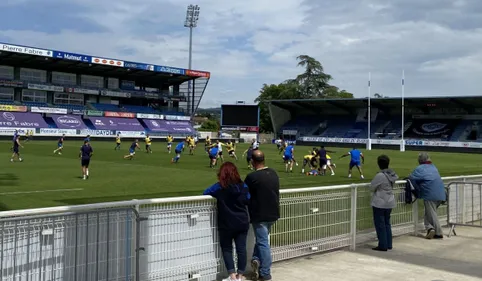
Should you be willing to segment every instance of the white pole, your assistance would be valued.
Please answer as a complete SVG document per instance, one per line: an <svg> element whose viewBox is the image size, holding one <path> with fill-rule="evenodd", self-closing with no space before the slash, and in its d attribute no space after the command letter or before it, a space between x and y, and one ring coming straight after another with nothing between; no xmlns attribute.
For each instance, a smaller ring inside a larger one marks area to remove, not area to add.
<svg viewBox="0 0 482 281"><path fill-rule="evenodd" d="M368 125L367 144L366 149L369 150L371 150L371 72L369 72L368 75L368 107L367 111L368 117Z"/></svg>
<svg viewBox="0 0 482 281"><path fill-rule="evenodd" d="M401 138L400 151L403 152L405 151L404 132L405 126L404 118L405 116L404 109L405 105L404 100L404 94L405 96L404 89L405 81L404 70L402 70L402 78L401 83L402 91L401 96L402 94L401 101L401 123L402 127L401 134Z"/></svg>

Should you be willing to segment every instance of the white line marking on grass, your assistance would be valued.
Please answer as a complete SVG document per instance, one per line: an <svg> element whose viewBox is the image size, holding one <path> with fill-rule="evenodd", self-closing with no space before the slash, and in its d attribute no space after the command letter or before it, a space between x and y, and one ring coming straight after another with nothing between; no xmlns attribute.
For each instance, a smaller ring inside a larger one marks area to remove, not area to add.
<svg viewBox="0 0 482 281"><path fill-rule="evenodd" d="M73 189L64 189L46 190L27 191L12 192L8 192L0 193L0 195L9 195L26 194L40 193L55 192L64 192L77 191L81 191L84 189L82 188L75 188Z"/></svg>

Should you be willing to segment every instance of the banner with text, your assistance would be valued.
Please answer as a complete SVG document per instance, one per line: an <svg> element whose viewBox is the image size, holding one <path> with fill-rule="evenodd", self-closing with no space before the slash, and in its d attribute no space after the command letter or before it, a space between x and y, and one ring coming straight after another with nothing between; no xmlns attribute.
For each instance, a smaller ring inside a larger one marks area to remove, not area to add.
<svg viewBox="0 0 482 281"><path fill-rule="evenodd" d="M103 111L93 110L87 110L86 113L86 115L91 116L104 116L104 112Z"/></svg>
<svg viewBox="0 0 482 281"><path fill-rule="evenodd" d="M146 135L144 131L116 131L116 134L120 134L123 137L144 137Z"/></svg>
<svg viewBox="0 0 482 281"><path fill-rule="evenodd" d="M118 118L108 117L88 117L96 129L101 130L109 130L132 131L145 131L144 127L141 125L137 119Z"/></svg>
<svg viewBox="0 0 482 281"><path fill-rule="evenodd" d="M70 93L88 94L89 95L97 95L99 94L99 90L90 89L74 87L67 87L69 88L65 88L65 92Z"/></svg>
<svg viewBox="0 0 482 281"><path fill-rule="evenodd" d="M68 110L64 108L59 108L41 107L34 107L32 106L30 111L34 113L39 113L58 114L67 114Z"/></svg>
<svg viewBox="0 0 482 281"><path fill-rule="evenodd" d="M0 127L12 127L35 128L48 128L48 125L43 118L41 114L29 113L7 112L3 112L0 116Z"/></svg>
<svg viewBox="0 0 482 281"><path fill-rule="evenodd" d="M105 111L104 114L105 117L111 117L128 118L134 118L136 117L135 113L125 112L115 112Z"/></svg>
<svg viewBox="0 0 482 281"><path fill-rule="evenodd" d="M51 117L59 129L87 129L87 127L79 115L62 115L52 114Z"/></svg>
<svg viewBox="0 0 482 281"><path fill-rule="evenodd" d="M233 131L250 132L257 132L259 131L259 127L244 127L238 126L240 127L222 127L222 130L227 131Z"/></svg>
<svg viewBox="0 0 482 281"><path fill-rule="evenodd" d="M73 136L77 135L77 130L73 129L61 129L45 128L41 128L40 130L40 134L47 135L60 135L64 134L66 135Z"/></svg>
<svg viewBox="0 0 482 281"><path fill-rule="evenodd" d="M8 105L4 105L0 104L0 111L18 112L27 112L27 106Z"/></svg>
<svg viewBox="0 0 482 281"><path fill-rule="evenodd" d="M81 129L80 134L84 136L88 135L93 136L113 136L117 133L115 131L111 130L95 130L85 129L87 130L82 130Z"/></svg>
<svg viewBox="0 0 482 281"><path fill-rule="evenodd" d="M172 115L165 115L165 119L168 120L173 120L184 121L188 121L190 120L190 116L186 116Z"/></svg>
<svg viewBox="0 0 482 281"><path fill-rule="evenodd" d="M131 98L131 93L127 92L122 92L106 90L103 90L99 92L102 94L100 95L105 96L115 97L126 98Z"/></svg>
<svg viewBox="0 0 482 281"><path fill-rule="evenodd" d="M24 83L21 81L4 80L0 80L0 86L7 87L23 87Z"/></svg>
<svg viewBox="0 0 482 281"><path fill-rule="evenodd" d="M70 113L74 114L75 115L83 115L85 114L84 110L74 109L72 109Z"/></svg>
<svg viewBox="0 0 482 281"><path fill-rule="evenodd" d="M405 137L416 138L444 138L444 136L448 136L452 134L454 130L457 126L460 120L424 120L414 120L409 128L405 133Z"/></svg>
<svg viewBox="0 0 482 281"><path fill-rule="evenodd" d="M55 86L51 85L41 84L28 83L28 86L27 84L28 89L39 90L45 91L62 92L64 91L64 88L60 86Z"/></svg>
<svg viewBox="0 0 482 281"><path fill-rule="evenodd" d="M164 119L164 116L163 115L155 114L149 114L141 113L137 113L137 118L144 119Z"/></svg>

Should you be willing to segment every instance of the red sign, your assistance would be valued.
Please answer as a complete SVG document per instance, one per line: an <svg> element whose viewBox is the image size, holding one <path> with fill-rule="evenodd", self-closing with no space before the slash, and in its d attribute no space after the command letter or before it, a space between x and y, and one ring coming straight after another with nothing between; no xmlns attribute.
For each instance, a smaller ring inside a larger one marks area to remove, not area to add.
<svg viewBox="0 0 482 281"><path fill-rule="evenodd" d="M186 70L186 75L196 77L203 77L208 78L210 77L210 73L208 72L192 70Z"/></svg>
<svg viewBox="0 0 482 281"><path fill-rule="evenodd" d="M129 118L135 118L136 116L136 114L127 112L115 112L105 111L104 114L105 117L112 117Z"/></svg>

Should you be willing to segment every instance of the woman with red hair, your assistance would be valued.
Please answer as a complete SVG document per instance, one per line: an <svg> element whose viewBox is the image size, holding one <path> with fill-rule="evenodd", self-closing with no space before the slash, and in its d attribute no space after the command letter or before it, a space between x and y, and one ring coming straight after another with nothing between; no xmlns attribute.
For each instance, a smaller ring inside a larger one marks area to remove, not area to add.
<svg viewBox="0 0 482 281"><path fill-rule="evenodd" d="M218 182L213 185L204 191L203 195L210 195L217 199L217 212L219 236L224 262L230 276L222 281L236 281L243 280L243 276L246 269L247 259L246 241L249 228L249 216L247 207L250 197L248 188L241 179L237 168L232 162L226 162L221 165L218 174ZM232 244L234 239L237 256L237 272L235 269Z"/></svg>

